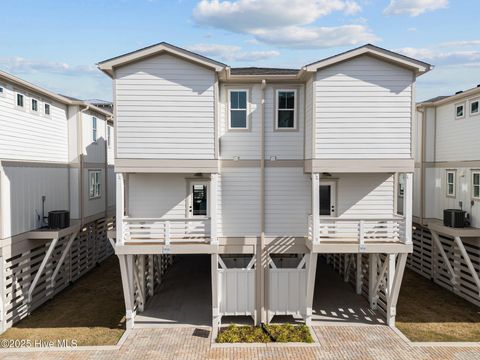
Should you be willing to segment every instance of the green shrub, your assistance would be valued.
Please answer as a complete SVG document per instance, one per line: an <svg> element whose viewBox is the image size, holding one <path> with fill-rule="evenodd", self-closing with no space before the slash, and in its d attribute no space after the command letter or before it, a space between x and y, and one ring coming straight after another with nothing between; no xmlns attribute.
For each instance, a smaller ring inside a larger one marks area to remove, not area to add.
<svg viewBox="0 0 480 360"><path fill-rule="evenodd" d="M290 342L297 342L312 343L313 339L310 333L309 328L305 325L294 325L286 323L286 324L264 325L264 328L255 326L241 326L231 325L227 328L220 330L219 334L216 340L219 343L263 343L272 342L271 336L275 342L279 342L283 343Z"/></svg>

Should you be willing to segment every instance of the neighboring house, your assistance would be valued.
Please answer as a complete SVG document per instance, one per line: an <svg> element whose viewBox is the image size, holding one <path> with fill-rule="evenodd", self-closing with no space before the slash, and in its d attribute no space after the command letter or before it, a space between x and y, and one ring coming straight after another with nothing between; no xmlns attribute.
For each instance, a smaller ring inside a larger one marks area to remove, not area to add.
<svg viewBox="0 0 480 360"><path fill-rule="evenodd" d="M4 72L0 72L0 291L0 330L4 330L23 317L94 266L111 252L106 233L114 215L115 203L115 182L113 168L113 150L114 146L113 117L110 112L82 101L53 93ZM60 230L48 229L48 213L55 210L66 210L70 212L70 226Z"/></svg>
<svg viewBox="0 0 480 360"><path fill-rule="evenodd" d="M411 135L416 77L430 70L430 65L372 45L368 45L295 69L255 68L235 68L166 43L162 43L101 62L97 66L113 79L116 128L115 169L117 180L116 252L120 260L126 307L127 327L133 327L136 313L143 311L147 297L152 296L155 285L155 257L159 254L211 254L212 310L214 330L224 315L251 315L257 323L270 321L274 315L301 315L309 324L311 320L317 258L319 254L339 254L348 261L348 269L356 268L357 292L365 289L373 308L378 304L387 312L388 323L394 325L395 308L407 254L412 251L411 237L412 181L414 169ZM405 173L403 216L397 214L397 178Z"/></svg>
<svg viewBox="0 0 480 360"><path fill-rule="evenodd" d="M480 247L478 243L480 234L480 86L472 89L461 91L451 96L440 96L417 104L417 114L415 124L415 184L413 213L415 225L414 238L414 251L409 266L470 301L480 305ZM471 227L463 228L454 228L443 226L444 209L465 210Z"/></svg>

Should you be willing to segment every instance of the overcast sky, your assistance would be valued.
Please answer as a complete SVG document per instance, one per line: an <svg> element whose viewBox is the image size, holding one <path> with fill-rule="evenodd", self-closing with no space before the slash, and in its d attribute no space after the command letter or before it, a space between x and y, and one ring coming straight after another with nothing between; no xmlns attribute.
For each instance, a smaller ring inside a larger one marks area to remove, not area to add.
<svg viewBox="0 0 480 360"><path fill-rule="evenodd" d="M201 0L3 0L0 15L0 69L57 92L84 99L97 98L111 100L111 81L95 68L96 62L163 41L198 52L233 66L299 67L319 59L365 44L370 43L435 64L435 70L417 80L417 100L451 93L473 87L480 83L480 0Z"/></svg>

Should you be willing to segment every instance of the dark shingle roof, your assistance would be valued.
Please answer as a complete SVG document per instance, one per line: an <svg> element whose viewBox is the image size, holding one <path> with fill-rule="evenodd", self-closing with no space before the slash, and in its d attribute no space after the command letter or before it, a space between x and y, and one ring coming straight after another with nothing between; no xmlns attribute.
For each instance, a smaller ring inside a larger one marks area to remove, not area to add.
<svg viewBox="0 0 480 360"><path fill-rule="evenodd" d="M425 103L427 103L439 101L444 99L450 97L450 95L446 96L438 96L424 101L420 102L420 104Z"/></svg>
<svg viewBox="0 0 480 360"><path fill-rule="evenodd" d="M299 71L299 69L279 68L271 68L249 67L239 67L237 68L231 68L230 72L232 76L233 75L296 75Z"/></svg>

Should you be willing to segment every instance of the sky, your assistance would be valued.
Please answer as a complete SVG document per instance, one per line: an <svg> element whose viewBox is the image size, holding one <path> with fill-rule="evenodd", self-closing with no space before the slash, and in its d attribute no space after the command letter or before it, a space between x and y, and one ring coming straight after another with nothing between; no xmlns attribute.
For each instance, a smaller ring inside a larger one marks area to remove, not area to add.
<svg viewBox="0 0 480 360"><path fill-rule="evenodd" d="M320 59L369 43L431 63L435 66L434 70L418 78L416 91L417 101L474 87L480 83L480 35L479 28L480 0L199 0L0 0L2 4L0 15L0 69L55 92L83 99L112 99L111 80L95 67L97 62L163 41L197 52L232 66L256 66L297 68Z"/></svg>

